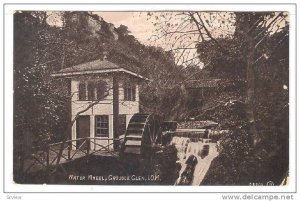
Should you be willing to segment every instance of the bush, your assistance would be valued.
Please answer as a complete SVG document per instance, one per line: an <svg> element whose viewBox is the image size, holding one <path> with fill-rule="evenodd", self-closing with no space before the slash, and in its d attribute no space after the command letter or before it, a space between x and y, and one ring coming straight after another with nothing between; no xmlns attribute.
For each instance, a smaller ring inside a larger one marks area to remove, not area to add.
<svg viewBox="0 0 300 201"><path fill-rule="evenodd" d="M178 177L180 168L176 162L177 160L177 150L175 146L176 145L171 145L164 147L160 153L155 156L153 164L153 173L159 176L161 180L160 184L165 185L173 185Z"/></svg>

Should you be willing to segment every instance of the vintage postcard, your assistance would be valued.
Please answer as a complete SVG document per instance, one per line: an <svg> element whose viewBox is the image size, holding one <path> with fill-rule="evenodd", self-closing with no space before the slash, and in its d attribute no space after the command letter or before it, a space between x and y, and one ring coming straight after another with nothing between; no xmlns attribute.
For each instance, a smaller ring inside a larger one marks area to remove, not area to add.
<svg viewBox="0 0 300 201"><path fill-rule="evenodd" d="M259 186L278 186L285 187L291 185L291 164L290 149L291 143L290 120L291 67L291 37L295 29L291 27L295 14L284 8L269 9L266 5L264 10L226 9L196 10L189 7L185 9L114 10L82 9L71 10L15 9L12 14L13 24L13 157L12 183L19 186L35 185L102 186L169 186L176 188L182 186L246 186L255 188Z"/></svg>

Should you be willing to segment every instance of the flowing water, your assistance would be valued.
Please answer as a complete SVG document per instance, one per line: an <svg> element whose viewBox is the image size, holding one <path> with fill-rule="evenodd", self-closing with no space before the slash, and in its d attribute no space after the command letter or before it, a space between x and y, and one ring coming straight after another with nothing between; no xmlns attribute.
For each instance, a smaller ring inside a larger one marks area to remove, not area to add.
<svg viewBox="0 0 300 201"><path fill-rule="evenodd" d="M200 185L206 174L209 168L212 161L218 154L216 146L216 143L197 141L199 142L191 142L190 138L184 137L174 137L171 143L174 144L177 149L178 153L178 161L181 165L181 169L179 174L179 178L177 180L175 184L176 185L186 184L187 183L182 183L182 179L189 173L193 175L190 175L191 181L187 184L192 185ZM190 160L196 161L192 165L190 162ZM187 169L191 169L191 171L187 171Z"/></svg>

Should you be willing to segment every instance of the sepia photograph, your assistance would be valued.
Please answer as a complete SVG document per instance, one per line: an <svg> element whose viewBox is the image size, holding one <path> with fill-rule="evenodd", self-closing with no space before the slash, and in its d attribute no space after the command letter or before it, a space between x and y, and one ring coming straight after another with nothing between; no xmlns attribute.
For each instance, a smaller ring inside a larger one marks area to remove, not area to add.
<svg viewBox="0 0 300 201"><path fill-rule="evenodd" d="M200 12L189 11L175 12L113 12L67 11L56 12L44 11L15 11L14 17L14 182L22 184L69 184L204 185L257 185L262 184L287 185L289 157L289 16L288 12Z"/></svg>
<svg viewBox="0 0 300 201"><path fill-rule="evenodd" d="M13 181L18 184L120 185L248 185L267 185L271 186L288 185L289 179L289 13L285 11L248 12L240 11L142 11L103 12L93 11L30 11L16 10L13 15L13 57L13 108Z"/></svg>

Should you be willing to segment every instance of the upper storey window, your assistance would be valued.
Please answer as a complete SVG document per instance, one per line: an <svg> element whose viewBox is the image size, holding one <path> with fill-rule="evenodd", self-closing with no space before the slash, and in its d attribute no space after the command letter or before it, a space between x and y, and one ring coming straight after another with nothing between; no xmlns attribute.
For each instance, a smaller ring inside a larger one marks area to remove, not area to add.
<svg viewBox="0 0 300 201"><path fill-rule="evenodd" d="M88 81L90 82L81 82L79 85L79 100L95 101L96 100L104 100L104 99L106 95L107 87L107 83L103 81L96 81L98 82L92 81Z"/></svg>
<svg viewBox="0 0 300 201"><path fill-rule="evenodd" d="M136 89L135 85L125 85L124 88L124 101L135 101L136 99Z"/></svg>

